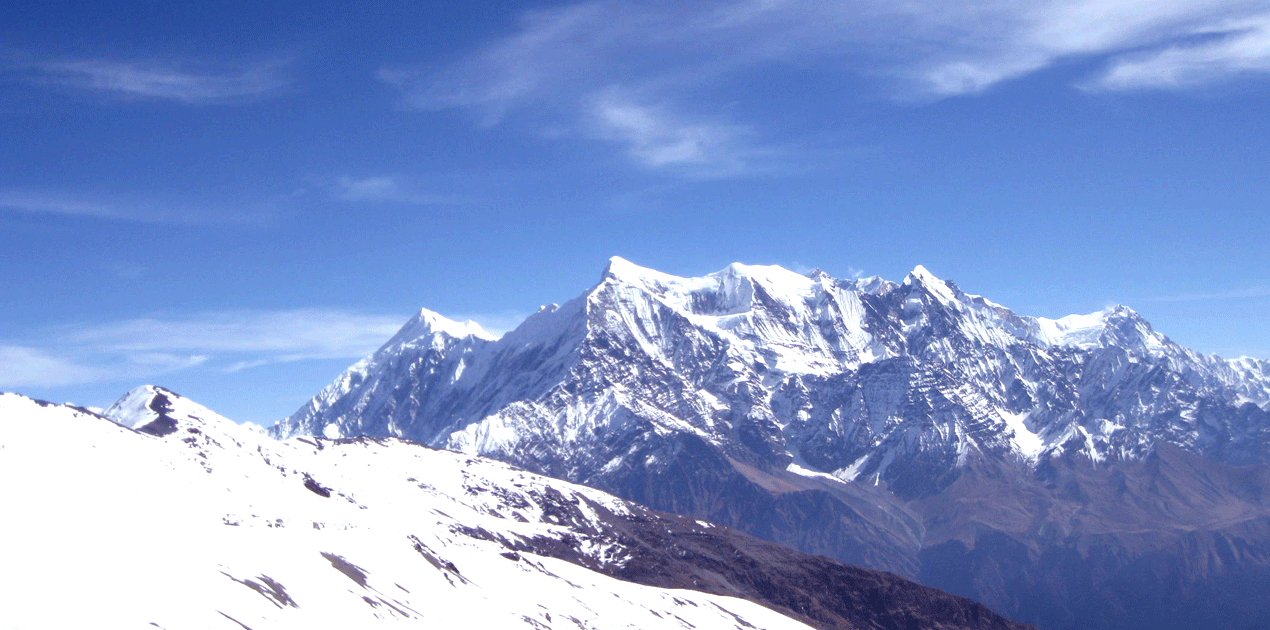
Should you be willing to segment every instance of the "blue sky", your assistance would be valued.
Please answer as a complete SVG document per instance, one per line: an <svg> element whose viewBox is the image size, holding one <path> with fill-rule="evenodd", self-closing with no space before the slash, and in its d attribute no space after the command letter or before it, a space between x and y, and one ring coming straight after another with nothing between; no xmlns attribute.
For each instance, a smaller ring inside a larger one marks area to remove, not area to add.
<svg viewBox="0 0 1270 630"><path fill-rule="evenodd" d="M707 273L734 261L900 279L917 264L1024 314L1054 317L1127 303L1173 339L1204 352L1270 359L1270 224L1270 1L1110 0L954 3L920 0L634 2L604 0L578 3L227 3L7 3L0 16L0 389L100 407L138 383L161 383L236 419L266 424L293 411L348 364L377 347L420 306L504 330L541 304L568 300L594 283L612 254L680 276Z"/></svg>

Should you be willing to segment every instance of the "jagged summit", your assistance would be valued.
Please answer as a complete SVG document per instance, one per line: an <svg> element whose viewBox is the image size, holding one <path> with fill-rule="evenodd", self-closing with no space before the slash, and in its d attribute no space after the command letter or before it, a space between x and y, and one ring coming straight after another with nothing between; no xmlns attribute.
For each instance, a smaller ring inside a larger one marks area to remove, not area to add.
<svg viewBox="0 0 1270 630"><path fill-rule="evenodd" d="M905 278L905 283L941 284L945 281L934 276L924 265L918 264L914 268Z"/></svg>
<svg viewBox="0 0 1270 630"><path fill-rule="evenodd" d="M422 308L417 315L407 322L388 343L412 341L427 335L442 334L454 337L474 337L493 341L497 338L484 330L478 323L471 320L460 322L454 321L426 308Z"/></svg>
<svg viewBox="0 0 1270 630"><path fill-rule="evenodd" d="M121 425L133 428L157 419L164 413L165 404L157 401L161 398L171 394L168 390L154 385L143 385L133 389L128 392L105 411L103 415ZM152 405L159 408L152 409Z"/></svg>
<svg viewBox="0 0 1270 630"><path fill-rule="evenodd" d="M709 295L717 295L726 298L749 297L754 285L761 285L765 291L782 298L797 298L810 295L819 279L791 271L775 265L749 265L733 263L718 271L699 277L679 277L635 265L619 257L613 257L603 276L605 280L611 280L647 291L666 301L671 306L688 311L694 311L694 305L709 301Z"/></svg>
<svg viewBox="0 0 1270 630"><path fill-rule="evenodd" d="M630 281L673 279L675 277L655 270L637 265L626 259L619 256L613 256L609 260L602 274L602 279L611 279Z"/></svg>
<svg viewBox="0 0 1270 630"><path fill-rule="evenodd" d="M1058 319L1036 318L1038 340L1050 345L1090 348L1099 345L1098 341L1106 325L1107 317L1112 310L1111 308L1085 315L1069 315Z"/></svg>

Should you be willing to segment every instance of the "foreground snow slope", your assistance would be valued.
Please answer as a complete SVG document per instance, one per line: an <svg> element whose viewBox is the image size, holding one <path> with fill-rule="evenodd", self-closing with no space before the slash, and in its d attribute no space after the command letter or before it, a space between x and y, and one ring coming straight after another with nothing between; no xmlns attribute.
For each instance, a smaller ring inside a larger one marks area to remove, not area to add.
<svg viewBox="0 0 1270 630"><path fill-rule="evenodd" d="M495 462L393 441L277 441L234 424L164 390L147 387L109 411L133 430L84 410L39 402L14 394L0 394L0 478L6 482L0 540L4 547L4 569L0 574L0 628L146 627L183 628L452 627L485 628L807 628L801 624L751 602L695 592L654 588L617 580L555 558L509 552L504 543L472 536L473 531L513 540L572 536L582 550L601 561L621 563L621 549L590 547L543 506L543 497L560 497L587 513L624 511L625 504L599 492L532 475Z"/></svg>

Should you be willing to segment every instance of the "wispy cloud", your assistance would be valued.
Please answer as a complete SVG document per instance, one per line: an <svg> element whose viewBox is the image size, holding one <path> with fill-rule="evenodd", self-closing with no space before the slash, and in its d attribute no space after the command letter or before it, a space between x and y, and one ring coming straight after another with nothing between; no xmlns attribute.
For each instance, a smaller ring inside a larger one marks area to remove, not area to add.
<svg viewBox="0 0 1270 630"><path fill-rule="evenodd" d="M459 196L431 194L423 191L416 186L396 176L381 175L361 178L356 178L344 176L337 179L334 186L336 198L342 201L351 202L386 203L409 205L449 205L463 203L467 200Z"/></svg>
<svg viewBox="0 0 1270 630"><path fill-rule="evenodd" d="M58 326L41 332L39 339L0 343L0 388L51 387L119 381L133 382L192 368L234 373L279 363L316 360L357 360L374 352L409 319L408 314L379 314L327 308L304 308L298 309L217 311L179 315L161 315L110 322ZM477 321L489 332L499 336L525 319L521 313L504 312L456 316L452 319Z"/></svg>
<svg viewBox="0 0 1270 630"><path fill-rule="evenodd" d="M647 168L677 167L686 173L709 176L724 176L748 171L762 152L748 145L753 132L746 127L706 119L690 120L664 107L641 103L617 88L601 91L590 103L588 121L595 137L622 145L630 159Z"/></svg>
<svg viewBox="0 0 1270 630"><path fill-rule="evenodd" d="M99 59L32 62L25 65L33 81L66 86L122 98L166 100L199 105L244 102L275 94L292 83L287 73L290 61L278 60L230 67L176 62L133 62Z"/></svg>
<svg viewBox="0 0 1270 630"><path fill-rule="evenodd" d="M104 218L119 218L119 211L111 206L73 198L61 194L36 191L0 190L0 208L30 213L41 213Z"/></svg>
<svg viewBox="0 0 1270 630"><path fill-rule="evenodd" d="M52 387L93 382L107 377L109 371L80 364L70 359L58 356L37 348L9 345L0 345L0 388L43 387Z"/></svg>
<svg viewBox="0 0 1270 630"><path fill-rule="evenodd" d="M0 387L51 387L113 381L135 381L195 367L231 372L271 364L318 359L357 359L374 351L397 331L406 318L399 315L377 315L334 309L293 309L276 311L244 310L199 313L181 316L158 316L95 324L61 326L44 331L38 339L0 345Z"/></svg>
<svg viewBox="0 0 1270 630"><path fill-rule="evenodd" d="M139 353L104 362L100 356L84 353L80 350L63 348L54 350L23 345L0 345L0 388L55 387L153 377L204 364L208 357L201 355L182 355L167 353Z"/></svg>
<svg viewBox="0 0 1270 630"><path fill-rule="evenodd" d="M513 114L551 119L545 125L590 138L598 134L617 143L637 166L678 173L711 165L728 172L736 151L763 150L763 129L742 120L723 120L708 108L750 71L783 63L813 63L892 84L897 97L929 99L975 93L1071 60L1085 60L1100 69L1081 86L1107 90L1196 87L1235 76L1270 72L1270 0L1053 0L950 3L939 0L850 0L830 3L811 0L708 0L690 3L651 3L628 0L596 0L523 13L517 31L441 68L385 67L378 77L400 89L407 105L422 109L464 108L478 113L483 125L499 124Z"/></svg>
<svg viewBox="0 0 1270 630"><path fill-rule="evenodd" d="M1270 287L1257 287L1253 288L1207 293L1197 293L1148 298L1149 301L1160 302L1190 302L1261 298L1270 297Z"/></svg>
<svg viewBox="0 0 1270 630"><path fill-rule="evenodd" d="M1127 55L1114 61L1107 71L1085 86L1091 89L1116 90L1151 89L1186 89L1235 77L1270 72L1270 16L1263 16L1259 19L1225 24L1218 33L1199 42L1174 45L1134 55Z"/></svg>
<svg viewBox="0 0 1270 630"><path fill-rule="evenodd" d="M693 41L698 26L679 23L693 14L661 5L652 7L611 0L602 0L550 10L525 13L521 31L441 70L393 68L380 70L378 78L401 89L406 105L420 109L465 108L477 112L483 125L497 125L512 113L532 109L554 136L573 136L612 142L639 167L694 176L749 173L774 154L748 126L690 107L682 92L700 86L704 78L717 75L738 62L715 56L704 48L685 59L680 45Z"/></svg>
<svg viewBox="0 0 1270 630"><path fill-rule="evenodd" d="M71 328L62 331L63 338L82 347L134 356L156 353L193 353L217 356L244 354L262 355L257 358L275 361L327 358L359 358L371 352L389 338L405 321L401 316L375 315L328 309L296 309L276 311L246 310L204 313L181 317L153 317Z"/></svg>
<svg viewBox="0 0 1270 630"><path fill-rule="evenodd" d="M246 225L261 225L269 222L275 210L270 204L225 204L221 206L178 201L168 202L155 199L123 199L105 195L96 196L37 190L0 189L0 211L6 210L34 214L48 214L140 223L199 225L223 224Z"/></svg>

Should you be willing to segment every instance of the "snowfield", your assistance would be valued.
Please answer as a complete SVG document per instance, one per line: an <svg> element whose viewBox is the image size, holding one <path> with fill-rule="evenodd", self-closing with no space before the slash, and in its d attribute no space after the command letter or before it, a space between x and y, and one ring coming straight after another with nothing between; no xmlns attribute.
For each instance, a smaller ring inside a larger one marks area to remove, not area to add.
<svg viewBox="0 0 1270 630"><path fill-rule="evenodd" d="M654 588L621 581L561 560L509 551L504 541L540 538L570 541L597 562L622 562L620 550L589 540L577 521L564 523L553 506L562 500L598 520L601 512L623 513L627 504L600 492L535 475L492 461L391 440L334 441L300 437L283 443L235 424L165 390L147 387L135 390L106 412L115 422L82 409L44 403L14 394L0 394L0 477L6 482L0 538L4 546L4 570L0 579L0 628L317 628L321 627L612 628L804 628L808 627L749 601L688 591Z"/></svg>

